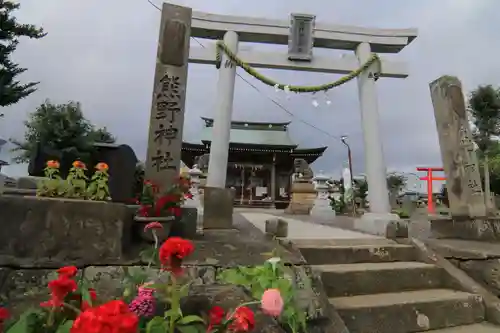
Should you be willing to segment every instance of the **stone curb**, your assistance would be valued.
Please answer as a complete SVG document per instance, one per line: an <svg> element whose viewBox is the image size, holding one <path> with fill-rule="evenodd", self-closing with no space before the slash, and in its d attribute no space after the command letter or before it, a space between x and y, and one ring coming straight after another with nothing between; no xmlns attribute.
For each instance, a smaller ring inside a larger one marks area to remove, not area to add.
<svg viewBox="0 0 500 333"><path fill-rule="evenodd" d="M486 320L496 325L500 325L500 300L492 293L478 283L463 271L455 266L449 261L430 248L423 242L416 239L412 238L407 241L416 248L418 257L425 262L433 264L445 270L450 278L452 286L466 292L476 294L481 296L486 310Z"/></svg>

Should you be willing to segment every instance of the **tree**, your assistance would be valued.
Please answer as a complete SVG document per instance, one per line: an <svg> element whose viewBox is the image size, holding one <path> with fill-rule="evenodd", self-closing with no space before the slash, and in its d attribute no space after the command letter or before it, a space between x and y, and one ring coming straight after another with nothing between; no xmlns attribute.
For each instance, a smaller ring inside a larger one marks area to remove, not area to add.
<svg viewBox="0 0 500 333"><path fill-rule="evenodd" d="M485 203L490 211L492 208L489 165L489 157L491 148L496 145L494 139L500 134L500 90L490 85L480 86L471 92L468 99L469 106L468 110L474 126L473 131L474 140L478 146L483 155L483 161L485 193Z"/></svg>
<svg viewBox="0 0 500 333"><path fill-rule="evenodd" d="M387 185L389 192L389 198L391 202L391 207L393 207L397 206L397 199L401 190L405 187L407 180L405 175L392 172L387 174Z"/></svg>
<svg viewBox="0 0 500 333"><path fill-rule="evenodd" d="M399 193L405 186L407 181L407 177L405 175L392 172L387 174L387 185L390 192L392 192Z"/></svg>
<svg viewBox="0 0 500 333"><path fill-rule="evenodd" d="M353 179L354 185L354 197L358 199L359 199L362 208L366 207L366 201L368 189L368 184L366 178L356 178L358 179Z"/></svg>
<svg viewBox="0 0 500 333"><path fill-rule="evenodd" d="M27 24L22 24L18 23L16 18L13 16L13 12L21 5L7 0L0 0L0 106L4 107L16 103L21 99L26 97L35 91L38 82L30 82L23 84L16 78L28 69L19 67L19 65L11 61L11 55L16 49L19 43L19 37L25 37L39 39L46 35L42 28L38 28L33 25Z"/></svg>
<svg viewBox="0 0 500 333"><path fill-rule="evenodd" d="M74 102L70 102L66 104L53 104L48 101L44 101L34 112L29 115L29 119L24 122L26 129L23 142L11 140L16 146L13 150L21 153L13 160L20 163L27 162L34 157L34 153L38 143L46 147L60 151L84 154L88 153L93 149L92 145L97 142L113 143L116 139L104 128L95 128L83 115L80 103Z"/></svg>

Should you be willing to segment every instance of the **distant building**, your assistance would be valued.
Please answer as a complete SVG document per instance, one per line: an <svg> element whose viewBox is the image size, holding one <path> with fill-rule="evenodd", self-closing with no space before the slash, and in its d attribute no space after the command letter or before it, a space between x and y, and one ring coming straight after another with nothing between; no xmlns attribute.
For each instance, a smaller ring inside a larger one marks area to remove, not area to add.
<svg viewBox="0 0 500 333"><path fill-rule="evenodd" d="M294 159L303 159L310 165L323 154L327 147L309 148L311 149L300 148L291 140L288 130L289 122L274 123L270 122L260 122L232 121L231 126L226 187L235 189L235 205L266 206L286 207L289 202L289 196ZM213 132L213 118L202 118L205 124L201 131L201 140L197 142L183 142L182 147L181 159L187 166L192 167L196 157L209 153Z"/></svg>

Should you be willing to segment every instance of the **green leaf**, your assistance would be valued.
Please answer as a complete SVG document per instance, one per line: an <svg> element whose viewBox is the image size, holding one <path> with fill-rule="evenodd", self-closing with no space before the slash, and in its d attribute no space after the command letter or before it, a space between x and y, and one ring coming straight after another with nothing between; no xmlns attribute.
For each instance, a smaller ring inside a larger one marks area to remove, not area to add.
<svg viewBox="0 0 500 333"><path fill-rule="evenodd" d="M149 284L143 287L150 289L160 290L165 289L165 285L163 284L158 283L156 284Z"/></svg>
<svg viewBox="0 0 500 333"><path fill-rule="evenodd" d="M198 333L205 332L204 328L199 325L179 325L175 328L181 333Z"/></svg>
<svg viewBox="0 0 500 333"><path fill-rule="evenodd" d="M60 325L57 330L56 333L70 333L71 328L73 324L73 320L68 320L66 321Z"/></svg>
<svg viewBox="0 0 500 333"><path fill-rule="evenodd" d="M81 288L82 302L86 301L91 307L92 305L92 299L90 295L90 293L88 289L84 283L84 286Z"/></svg>
<svg viewBox="0 0 500 333"><path fill-rule="evenodd" d="M173 308L166 311L165 310L164 317L165 319L172 318L175 322L180 316L181 318L182 314L179 308Z"/></svg>
<svg viewBox="0 0 500 333"><path fill-rule="evenodd" d="M155 316L150 320L146 326L146 333L165 333L167 329L167 323L164 319L164 318L157 316Z"/></svg>
<svg viewBox="0 0 500 333"><path fill-rule="evenodd" d="M21 315L17 322L16 322L11 326L9 328L6 333L34 333L36 328L34 324L35 324L37 319L40 314L40 312L33 310L29 310Z"/></svg>
<svg viewBox="0 0 500 333"><path fill-rule="evenodd" d="M189 293L189 289L192 283L190 282L182 286L179 290L179 297L182 298L187 297Z"/></svg>
<svg viewBox="0 0 500 333"><path fill-rule="evenodd" d="M188 325L194 323L204 323L203 317L202 319L201 317L194 315L190 315L183 317L177 321L177 324L182 325Z"/></svg>

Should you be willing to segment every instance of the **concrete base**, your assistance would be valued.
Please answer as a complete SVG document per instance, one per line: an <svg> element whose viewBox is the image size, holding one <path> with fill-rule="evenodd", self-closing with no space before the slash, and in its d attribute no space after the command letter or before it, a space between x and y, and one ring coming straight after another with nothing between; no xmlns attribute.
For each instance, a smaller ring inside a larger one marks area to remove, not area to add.
<svg viewBox="0 0 500 333"><path fill-rule="evenodd" d="M235 191L231 189L210 187L205 187L203 199L204 200L203 219L203 229L233 229L233 202L235 194Z"/></svg>
<svg viewBox="0 0 500 333"><path fill-rule="evenodd" d="M485 217L481 218L461 217L454 217L450 218L436 218L431 220L431 233L433 238L449 238L480 241L491 242L500 242L500 218L495 218Z"/></svg>
<svg viewBox="0 0 500 333"><path fill-rule="evenodd" d="M366 213L359 218L355 219L353 227L357 230L374 235L382 236L385 237L390 236L392 228L394 230L394 224L400 220L399 216L395 214L386 214Z"/></svg>

